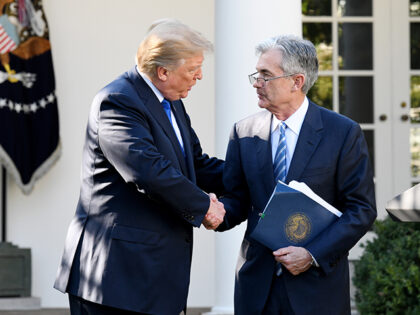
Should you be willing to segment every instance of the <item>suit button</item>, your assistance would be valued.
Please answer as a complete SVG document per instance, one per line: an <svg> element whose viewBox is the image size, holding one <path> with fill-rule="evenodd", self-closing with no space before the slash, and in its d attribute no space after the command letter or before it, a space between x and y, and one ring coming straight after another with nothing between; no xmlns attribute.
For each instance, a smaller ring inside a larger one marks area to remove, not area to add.
<svg viewBox="0 0 420 315"><path fill-rule="evenodd" d="M191 243L191 238L186 237L185 240L187 243Z"/></svg>

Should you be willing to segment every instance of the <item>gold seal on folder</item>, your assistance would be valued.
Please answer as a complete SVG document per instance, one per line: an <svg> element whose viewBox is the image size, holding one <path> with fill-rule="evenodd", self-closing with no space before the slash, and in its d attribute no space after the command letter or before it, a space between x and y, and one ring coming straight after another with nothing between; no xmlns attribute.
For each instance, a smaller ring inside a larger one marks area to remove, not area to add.
<svg viewBox="0 0 420 315"><path fill-rule="evenodd" d="M294 213L289 216L285 224L285 233L289 241L295 243L299 243L303 241L310 235L311 229L311 222L308 216L302 213Z"/></svg>

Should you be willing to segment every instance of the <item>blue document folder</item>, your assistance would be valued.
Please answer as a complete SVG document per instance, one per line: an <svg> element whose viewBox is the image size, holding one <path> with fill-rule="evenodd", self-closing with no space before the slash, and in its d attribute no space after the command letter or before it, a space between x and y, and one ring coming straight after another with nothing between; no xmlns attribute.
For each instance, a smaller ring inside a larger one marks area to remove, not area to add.
<svg viewBox="0 0 420 315"><path fill-rule="evenodd" d="M290 187L280 181L276 186L272 195L265 208L263 213L260 213L260 220L250 236L260 243L274 251L280 248L290 246L304 246L319 234L323 230L339 218L340 212L335 209L336 213L332 212L316 201L300 191Z"/></svg>

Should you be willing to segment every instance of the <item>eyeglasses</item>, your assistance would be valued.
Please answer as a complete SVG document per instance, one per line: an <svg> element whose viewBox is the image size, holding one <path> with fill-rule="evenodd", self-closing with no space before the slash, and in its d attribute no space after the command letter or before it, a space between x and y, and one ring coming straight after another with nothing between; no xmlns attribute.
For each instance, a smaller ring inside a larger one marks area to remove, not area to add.
<svg viewBox="0 0 420 315"><path fill-rule="evenodd" d="M260 77L256 77L256 76L259 72L258 71L254 73L249 75L248 74L249 81L251 85L254 85L255 81L256 82L259 84L263 87L264 87L267 81L276 80L274 79L289 77L297 74L299 73L288 74L280 76L267 78Z"/></svg>

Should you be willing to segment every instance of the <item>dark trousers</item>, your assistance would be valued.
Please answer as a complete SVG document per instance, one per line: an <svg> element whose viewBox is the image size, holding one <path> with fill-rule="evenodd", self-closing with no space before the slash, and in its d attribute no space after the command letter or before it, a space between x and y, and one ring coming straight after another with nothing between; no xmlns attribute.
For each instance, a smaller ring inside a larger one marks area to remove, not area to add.
<svg viewBox="0 0 420 315"><path fill-rule="evenodd" d="M262 315L295 315L289 301L286 288L284 282L284 276L278 276L274 275L268 299L263 310Z"/></svg>
<svg viewBox="0 0 420 315"><path fill-rule="evenodd" d="M103 305L95 303L88 301L76 296L69 294L70 311L71 315L146 315L148 314L124 310Z"/></svg>

